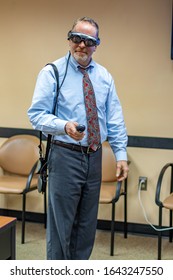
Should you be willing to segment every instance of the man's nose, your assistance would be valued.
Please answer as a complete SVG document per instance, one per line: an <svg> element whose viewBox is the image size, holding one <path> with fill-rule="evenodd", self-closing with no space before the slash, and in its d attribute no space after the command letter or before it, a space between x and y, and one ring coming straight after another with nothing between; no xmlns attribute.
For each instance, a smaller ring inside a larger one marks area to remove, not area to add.
<svg viewBox="0 0 173 280"><path fill-rule="evenodd" d="M85 44L83 40L79 43L80 48L81 47L85 47Z"/></svg>

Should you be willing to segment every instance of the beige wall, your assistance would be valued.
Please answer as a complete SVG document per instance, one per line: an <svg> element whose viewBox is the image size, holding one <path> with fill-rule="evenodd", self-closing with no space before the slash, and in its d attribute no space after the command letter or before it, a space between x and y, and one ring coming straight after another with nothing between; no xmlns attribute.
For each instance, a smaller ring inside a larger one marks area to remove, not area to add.
<svg viewBox="0 0 173 280"><path fill-rule="evenodd" d="M0 59L1 63L0 72L0 127L31 128L26 113L31 101L38 71L48 62L52 61L65 54L68 50L68 43L66 36L76 18L85 15L92 17L99 23L101 43L94 56L95 60L108 68L115 80L118 93L122 103L127 129L129 135L167 137L173 138L173 130L171 125L173 116L172 112L173 96L173 62L170 58L171 32L171 14L172 0L119 0L95 1L89 0L85 2L66 0L62 1L56 0L0 0ZM154 203L155 189L158 174L162 165L173 160L173 151L163 150L128 148L129 158L131 162L129 178L129 193L128 220L131 222L146 223L139 204L137 193L138 176L148 176L148 191L141 194L149 218L153 223L157 223L157 208ZM33 211L42 211L42 200L40 196L31 194L28 210ZM0 207L19 208L19 200L12 203L11 198L0 197ZM109 207L100 207L99 217L109 217ZM117 209L117 220L122 218L121 210L122 204ZM165 215L165 224L167 219Z"/></svg>

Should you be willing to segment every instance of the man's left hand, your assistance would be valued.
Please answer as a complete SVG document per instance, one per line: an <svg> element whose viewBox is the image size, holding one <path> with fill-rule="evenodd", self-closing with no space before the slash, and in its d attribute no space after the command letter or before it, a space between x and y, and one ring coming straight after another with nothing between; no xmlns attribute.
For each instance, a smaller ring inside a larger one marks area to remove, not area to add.
<svg viewBox="0 0 173 280"><path fill-rule="evenodd" d="M117 161L117 163L116 176L118 181L122 181L127 178L129 169L128 166L128 165L127 161Z"/></svg>

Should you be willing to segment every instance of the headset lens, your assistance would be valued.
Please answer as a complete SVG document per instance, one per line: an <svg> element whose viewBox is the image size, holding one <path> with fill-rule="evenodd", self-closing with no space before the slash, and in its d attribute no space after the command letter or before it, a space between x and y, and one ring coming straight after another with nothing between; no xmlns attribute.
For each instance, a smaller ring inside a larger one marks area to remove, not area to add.
<svg viewBox="0 0 173 280"><path fill-rule="evenodd" d="M93 38L93 39L88 37L86 34L86 36L74 35L72 34L70 38L68 39L71 39L73 43L79 44L80 43L83 41L85 45L85 46L89 47L96 46L97 44L97 40Z"/></svg>

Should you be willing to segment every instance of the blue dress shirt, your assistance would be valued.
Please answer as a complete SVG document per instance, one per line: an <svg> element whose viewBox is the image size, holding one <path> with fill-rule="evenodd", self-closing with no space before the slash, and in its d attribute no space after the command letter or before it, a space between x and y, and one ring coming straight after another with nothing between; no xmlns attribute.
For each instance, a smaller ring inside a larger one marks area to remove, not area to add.
<svg viewBox="0 0 173 280"><path fill-rule="evenodd" d="M71 56L69 61L67 74L60 90L56 107L56 115L51 114L56 93L56 80L52 66L48 65L41 70L38 76L33 97L31 106L28 111L28 115L31 123L35 129L43 131L44 134L51 134L54 136L54 140L78 144L75 140L71 138L66 134L64 129L65 125L68 121L74 121L87 126L86 115L83 92L82 83L83 75L78 68L79 66L76 60ZM127 160L126 148L127 144L127 136L126 129L122 112L122 108L118 97L116 91L113 79L109 72L102 66L92 60L88 68L88 73L94 88L98 113L101 137L101 142L108 140L113 150L117 160ZM59 84L61 85L66 69L67 60L69 53L67 55L53 62L57 66L59 73ZM85 131L85 137L80 141L82 146L88 146L87 139L87 128Z"/></svg>

